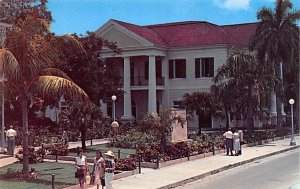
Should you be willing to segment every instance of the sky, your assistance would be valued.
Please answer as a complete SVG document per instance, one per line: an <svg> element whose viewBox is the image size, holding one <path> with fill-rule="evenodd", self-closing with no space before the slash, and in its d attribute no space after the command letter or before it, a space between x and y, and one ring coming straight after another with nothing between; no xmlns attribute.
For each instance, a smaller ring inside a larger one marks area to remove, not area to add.
<svg viewBox="0 0 300 189"><path fill-rule="evenodd" d="M87 31L95 31L108 21L110 19L114 19L138 25L146 25L186 21L207 21L219 25L223 25L254 22L257 21L256 15L257 11L264 6L274 8L274 0L49 0L48 7L52 14L54 21L51 26L53 32L60 35L74 33L85 35ZM295 8L300 9L300 0L291 0Z"/></svg>

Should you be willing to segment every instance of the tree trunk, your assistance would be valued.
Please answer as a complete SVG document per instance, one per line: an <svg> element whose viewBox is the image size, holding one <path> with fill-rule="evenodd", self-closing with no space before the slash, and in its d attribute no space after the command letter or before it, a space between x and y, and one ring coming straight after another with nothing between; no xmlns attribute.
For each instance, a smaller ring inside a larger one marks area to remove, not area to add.
<svg viewBox="0 0 300 189"><path fill-rule="evenodd" d="M166 136L167 135L163 134L161 136L161 148L164 152L166 149L166 147L167 143Z"/></svg>
<svg viewBox="0 0 300 189"><path fill-rule="evenodd" d="M230 126L229 121L229 115L228 117L229 113L228 115L228 110L226 106L225 105L225 109L226 123L226 129L228 130Z"/></svg>
<svg viewBox="0 0 300 189"><path fill-rule="evenodd" d="M81 138L82 146L82 150L86 150L86 142L85 144L86 138L86 127L82 125L80 131L81 129Z"/></svg>
<svg viewBox="0 0 300 189"><path fill-rule="evenodd" d="M201 133L201 127L200 118L200 114L199 113L197 114L198 118L198 126L199 130L198 131L198 135L202 134Z"/></svg>
<svg viewBox="0 0 300 189"><path fill-rule="evenodd" d="M253 102L252 92L252 88L250 87L248 87L248 100L247 117L247 129L249 132L253 132L254 130L254 112L255 104Z"/></svg>
<svg viewBox="0 0 300 189"><path fill-rule="evenodd" d="M279 128L282 123L282 114L281 109L282 101L282 97L279 91L283 90L283 79L281 75L281 68L280 66L281 62L281 58L277 57L276 59L275 57L275 72L276 76L280 78L280 84L277 84L276 96L276 103L277 119L277 128L278 126Z"/></svg>
<svg viewBox="0 0 300 189"><path fill-rule="evenodd" d="M28 140L28 134L29 136L28 129L28 106L27 108L28 101L26 97L23 97L22 100L22 112L23 130L23 141L22 145L23 149L23 174L24 178L28 178L29 176L29 157Z"/></svg>

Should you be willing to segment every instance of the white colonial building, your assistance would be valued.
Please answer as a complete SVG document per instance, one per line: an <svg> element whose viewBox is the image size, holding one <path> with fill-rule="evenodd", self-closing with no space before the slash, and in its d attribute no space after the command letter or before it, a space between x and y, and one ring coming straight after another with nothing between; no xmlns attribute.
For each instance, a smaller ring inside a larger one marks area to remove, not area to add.
<svg viewBox="0 0 300 189"><path fill-rule="evenodd" d="M118 47L122 50L121 55L114 55L108 48L102 51L101 56L107 60L113 59L118 62L114 70L123 78L124 94L123 99L117 98L116 105L116 118L123 120L128 120L141 119L146 112L157 112L159 107L168 108L178 108L185 93L190 93L200 91L209 91L212 84L212 79L216 73L217 69L226 62L229 49L234 46L243 49L247 49L251 34L255 31L257 24L253 23L220 26L207 22L192 21L142 26L132 24L116 20L109 20L96 31L96 35L110 41L117 42ZM207 118L201 118L203 123L208 127L215 128L226 125L212 115ZM102 104L102 110L110 115L110 105ZM197 118L189 122L189 127L197 127ZM236 120L232 119L232 124L238 124Z"/></svg>

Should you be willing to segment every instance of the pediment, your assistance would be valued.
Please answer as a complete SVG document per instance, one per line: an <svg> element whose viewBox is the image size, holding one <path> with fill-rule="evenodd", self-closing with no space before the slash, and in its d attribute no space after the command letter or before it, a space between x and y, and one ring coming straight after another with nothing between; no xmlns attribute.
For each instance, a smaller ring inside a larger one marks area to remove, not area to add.
<svg viewBox="0 0 300 189"><path fill-rule="evenodd" d="M96 31L96 35L105 39L111 42L117 42L118 47L122 49L124 49L134 47L139 47L152 46L153 44L147 40L133 32L120 25L112 20L110 20Z"/></svg>

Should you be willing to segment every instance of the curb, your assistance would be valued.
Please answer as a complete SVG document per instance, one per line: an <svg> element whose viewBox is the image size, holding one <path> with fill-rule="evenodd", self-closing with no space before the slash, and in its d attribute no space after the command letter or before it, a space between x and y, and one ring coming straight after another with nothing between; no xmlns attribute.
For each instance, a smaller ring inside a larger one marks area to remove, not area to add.
<svg viewBox="0 0 300 189"><path fill-rule="evenodd" d="M231 164L202 174L186 179L161 187L157 188L158 189L168 189L176 187L189 183L193 182L197 180L202 179L208 176L216 174L224 171L230 169L258 160L262 159L275 155L282 153L300 148L300 145L296 145L296 146L285 149L267 154L260 156L247 160L242 161L237 163Z"/></svg>

